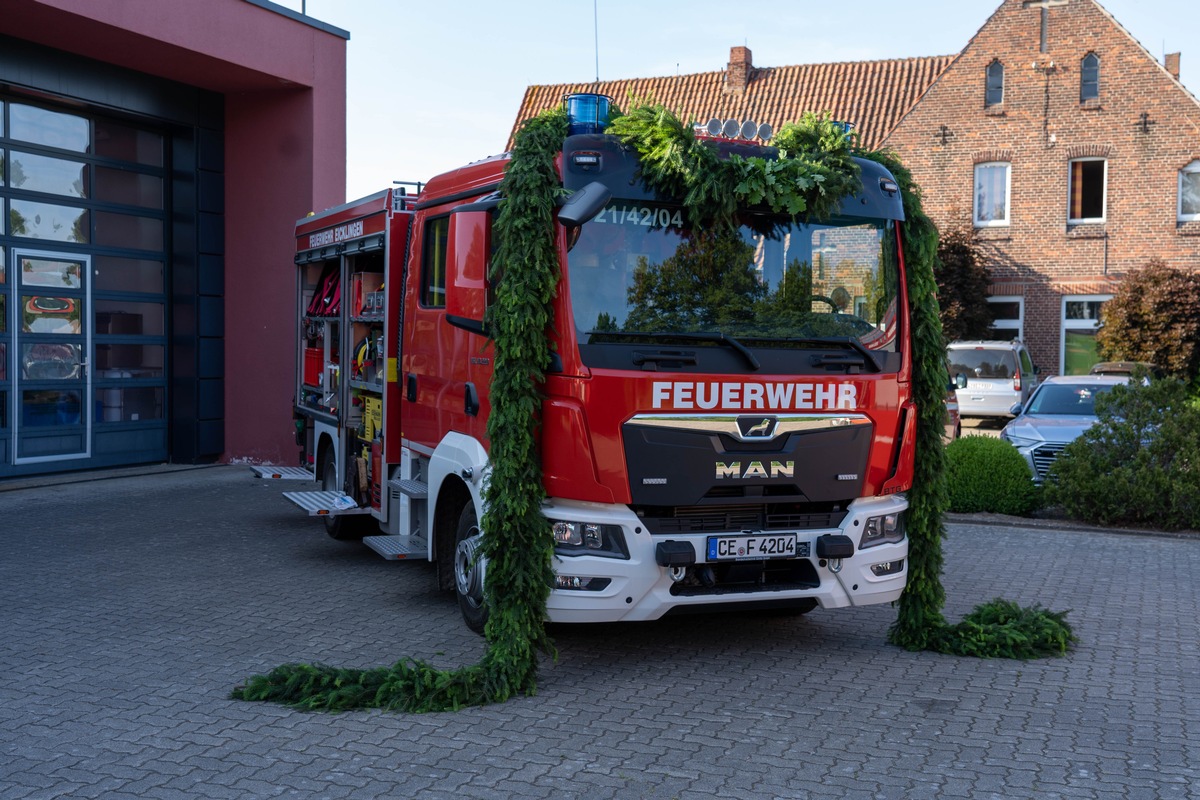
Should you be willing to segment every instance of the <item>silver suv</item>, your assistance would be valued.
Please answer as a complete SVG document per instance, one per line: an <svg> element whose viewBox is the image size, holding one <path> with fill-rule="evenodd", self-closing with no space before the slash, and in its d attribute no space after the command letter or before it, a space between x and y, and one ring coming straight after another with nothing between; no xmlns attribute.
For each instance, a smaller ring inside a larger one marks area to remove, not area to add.
<svg viewBox="0 0 1200 800"><path fill-rule="evenodd" d="M958 341L948 345L948 364L951 380L955 381L960 417L978 417L1012 418L1012 406L1018 403L1025 403L1036 386L1039 369L1035 367L1027 350L1021 342L1015 341Z"/></svg>

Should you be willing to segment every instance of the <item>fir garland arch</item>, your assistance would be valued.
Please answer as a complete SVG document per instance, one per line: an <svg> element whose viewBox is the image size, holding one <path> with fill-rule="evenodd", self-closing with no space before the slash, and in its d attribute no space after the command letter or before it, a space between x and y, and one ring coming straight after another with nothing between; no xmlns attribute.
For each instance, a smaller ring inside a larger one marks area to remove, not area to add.
<svg viewBox="0 0 1200 800"><path fill-rule="evenodd" d="M539 653L555 653L545 631L545 606L551 585L553 548L540 507L544 490L535 437L541 406L541 385L550 355L546 337L559 276L553 217L561 187L554 162L568 129L563 111L553 109L529 121L520 130L502 186L495 235L499 247L493 261L504 274L489 321L496 346L489 427L491 473L485 490L484 552L489 561L484 585L490 611L485 633L488 647L479 664L446 671L410 657L374 670L344 669L317 664L285 664L234 689L235 699L278 702L310 710L373 708L418 712L448 710L496 702L535 692ZM891 152L862 152L842 127L827 116L808 114L798 123L784 126L771 141L780 151L778 160L736 157L721 159L663 106L636 102L629 112L613 120L609 130L640 153L643 179L659 194L682 199L693 227L734 226L736 209L743 204L763 205L778 213L822 219L834 213L843 197L861 187L854 155L875 160L888 168L899 183L905 208L904 249L912 322L914 373L913 397L918 409L916 468L905 525L910 539L909 580L888 640L910 650L1024 658L1064 652L1075 639L1062 613L1020 608L1001 599L980 607L956 627L948 625L941 614L945 596L941 585L945 457L940 438L947 376L934 277L938 231L922 210L920 191L903 165Z"/></svg>

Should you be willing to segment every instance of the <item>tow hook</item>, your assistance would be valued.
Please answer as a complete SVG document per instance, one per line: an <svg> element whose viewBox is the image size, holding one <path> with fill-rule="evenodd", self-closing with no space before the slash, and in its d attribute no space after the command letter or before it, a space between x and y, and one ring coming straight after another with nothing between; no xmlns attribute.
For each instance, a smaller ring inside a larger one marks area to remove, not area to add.
<svg viewBox="0 0 1200 800"><path fill-rule="evenodd" d="M848 536L842 535L826 534L818 537L816 544L816 553L819 558L827 560L830 571L835 574L840 573L843 567L842 560L853 556L854 552L854 543Z"/></svg>

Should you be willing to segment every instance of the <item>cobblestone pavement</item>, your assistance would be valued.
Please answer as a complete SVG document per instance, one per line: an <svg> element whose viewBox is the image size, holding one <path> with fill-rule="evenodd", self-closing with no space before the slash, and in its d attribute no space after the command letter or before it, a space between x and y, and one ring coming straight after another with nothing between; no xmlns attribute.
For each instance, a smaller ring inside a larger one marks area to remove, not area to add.
<svg viewBox="0 0 1200 800"><path fill-rule="evenodd" d="M386 563L358 543L338 543L279 496L285 486L255 478L244 466L215 468L0 492L4 544L0 578L0 798L385 797L408 798L788 798L886 800L894 798L1200 798L1199 539L952 523L946 545L947 616L955 620L977 603L997 596L1070 612L1081 643L1068 657L1029 662L969 659L905 652L884 643L895 612L890 606L815 612L803 618L720 615L621 626L555 627L559 659L544 665L537 695L495 706L441 714L311 713L227 699L231 688L247 676L290 660L373 667L411 655L446 667L475 661L483 641L464 630L453 599L436 591L430 565Z"/></svg>

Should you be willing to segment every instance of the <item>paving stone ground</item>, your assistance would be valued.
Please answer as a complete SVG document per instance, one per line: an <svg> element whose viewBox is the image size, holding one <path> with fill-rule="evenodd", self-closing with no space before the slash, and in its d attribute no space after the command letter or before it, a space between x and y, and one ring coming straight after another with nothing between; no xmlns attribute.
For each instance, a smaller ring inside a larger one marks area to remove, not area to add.
<svg viewBox="0 0 1200 800"><path fill-rule="evenodd" d="M293 660L368 667L411 656L449 667L476 661L484 644L461 625L453 598L437 591L430 565L385 562L358 543L338 543L281 497L282 483L256 479L244 466L216 468L0 491L0 799L13 798L737 798L892 800L912 798L1029 798L1117 800L1200 799L1200 539L952 522L945 545L948 618L995 597L1066 610L1082 642L1069 656L1030 662L967 659L898 650L884 640L896 612L890 606L815 612L798 619L735 614L680 618L643 624L553 628L560 657L543 665L538 694L496 706L425 715L367 712L320 714L228 699L230 690L247 676Z"/></svg>

